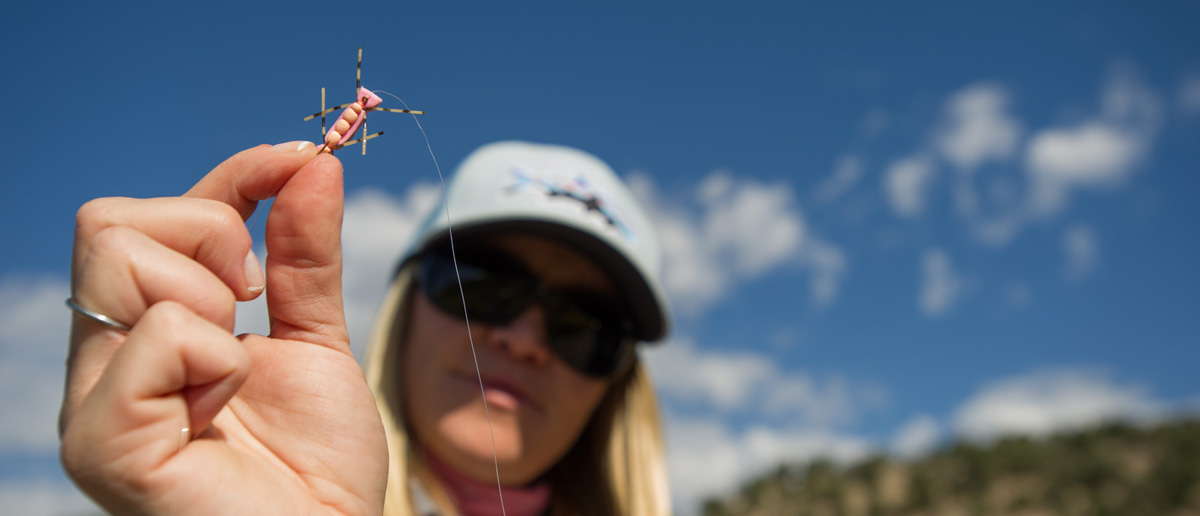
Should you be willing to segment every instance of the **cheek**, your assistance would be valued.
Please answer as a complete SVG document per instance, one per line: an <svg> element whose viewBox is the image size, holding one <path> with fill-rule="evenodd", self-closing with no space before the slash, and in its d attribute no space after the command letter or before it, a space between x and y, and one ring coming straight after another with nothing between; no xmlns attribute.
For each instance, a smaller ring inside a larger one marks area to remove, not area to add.
<svg viewBox="0 0 1200 516"><path fill-rule="evenodd" d="M586 377L572 371L566 371L557 377L552 392L556 393L553 404L553 422L547 430L553 434L550 438L565 447L575 441L608 391L608 383L602 380Z"/></svg>
<svg viewBox="0 0 1200 516"><path fill-rule="evenodd" d="M459 392L449 373L448 365L453 363L455 350L454 342L448 342L446 336L452 334L453 328L447 328L442 314L432 312L430 305L418 301L414 304L404 344L405 348L403 365L406 418L416 431L420 440L437 438L436 421L455 406L462 403L464 394Z"/></svg>

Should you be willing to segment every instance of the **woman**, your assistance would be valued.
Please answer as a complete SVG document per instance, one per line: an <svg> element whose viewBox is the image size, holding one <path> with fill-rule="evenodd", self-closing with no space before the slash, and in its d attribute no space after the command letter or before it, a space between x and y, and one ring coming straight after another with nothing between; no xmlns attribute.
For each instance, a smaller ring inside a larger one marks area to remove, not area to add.
<svg viewBox="0 0 1200 516"><path fill-rule="evenodd" d="M669 514L657 411L650 384L632 349L634 342L660 339L666 332L666 314L656 275L660 258L647 223L613 172L592 156L561 147L506 143L483 147L463 164L444 201L456 226L452 243L443 208L431 217L398 269L368 350L366 379L351 357L341 305L340 270L341 164L304 143L249 149L220 165L181 199L101 199L84 206L77 217L72 306L75 312L62 421L64 466L83 489L113 513L215 513L492 514L501 509L493 487L500 480L507 514ZM234 300L252 299L266 288L272 335L231 337ZM257 201L275 195L266 230L267 261L265 282L242 223Z"/></svg>

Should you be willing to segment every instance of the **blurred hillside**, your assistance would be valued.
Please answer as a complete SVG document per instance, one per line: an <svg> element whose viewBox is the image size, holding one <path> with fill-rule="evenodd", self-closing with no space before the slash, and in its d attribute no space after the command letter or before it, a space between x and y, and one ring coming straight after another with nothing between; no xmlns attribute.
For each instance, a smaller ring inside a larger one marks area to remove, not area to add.
<svg viewBox="0 0 1200 516"><path fill-rule="evenodd" d="M1179 420L1152 427L1140 427L1119 423L1038 440L1015 436L986 445L959 443L914 461L901 461L879 456L845 468L825 461L786 465L744 484L737 492L724 499L709 499L704 505L703 516L751 516L802 515L825 516L892 515L932 516L953 515L1139 515L1200 515L1200 420Z"/></svg>

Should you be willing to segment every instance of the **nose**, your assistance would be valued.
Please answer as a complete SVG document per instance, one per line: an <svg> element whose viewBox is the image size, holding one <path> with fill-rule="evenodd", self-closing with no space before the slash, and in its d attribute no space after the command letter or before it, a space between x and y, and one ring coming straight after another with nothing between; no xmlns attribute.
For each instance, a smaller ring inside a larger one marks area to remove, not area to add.
<svg viewBox="0 0 1200 516"><path fill-rule="evenodd" d="M505 325L493 325L487 335L487 341L495 349L500 350L519 362L534 366L542 366L549 362L551 357L546 338L544 313L541 307L534 305L522 312L516 319Z"/></svg>

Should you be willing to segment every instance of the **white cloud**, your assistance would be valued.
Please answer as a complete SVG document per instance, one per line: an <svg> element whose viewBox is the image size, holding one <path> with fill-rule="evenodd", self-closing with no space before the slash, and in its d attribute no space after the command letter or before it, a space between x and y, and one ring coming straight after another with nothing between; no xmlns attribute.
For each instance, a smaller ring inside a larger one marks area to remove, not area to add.
<svg viewBox="0 0 1200 516"><path fill-rule="evenodd" d="M703 498L727 492L750 477L783 462L827 458L844 464L866 457L873 446L867 440L837 433L831 428L853 421L860 412L884 403L887 394L878 388L861 385L834 374L821 380L801 372L781 370L777 362L765 354L702 350L686 338L678 337L672 341L644 351L642 355L647 364L663 403L666 439L673 496L678 514L696 514ZM735 414L749 415L751 423L736 430L731 424ZM673 408L704 416L680 417Z"/></svg>
<svg viewBox="0 0 1200 516"><path fill-rule="evenodd" d="M1039 182L1040 189L1035 192L1040 196L1034 199L1035 207L1042 211L1057 211L1065 201L1065 197L1073 187L1111 185L1124 178L1142 151L1142 142L1132 134L1108 123L1092 122L1070 128L1044 130L1033 138L1028 153L1028 166L1035 180Z"/></svg>
<svg viewBox="0 0 1200 516"><path fill-rule="evenodd" d="M65 279L49 277L33 278L9 277L0 282L0 415L0 453L11 451L39 454L56 454L58 445L57 418L65 375L64 363L67 355L70 313L63 303L70 293Z"/></svg>
<svg viewBox="0 0 1200 516"><path fill-rule="evenodd" d="M953 95L947 104L942 124L934 138L934 147L939 150L942 156L962 172L970 172L988 159L1005 159L1011 157L1015 151L1020 137L1020 124L1007 111L1008 95L1004 88L994 83L980 83L968 87Z"/></svg>
<svg viewBox="0 0 1200 516"><path fill-rule="evenodd" d="M66 279L49 276L33 277L11 275L0 280L0 349L6 356L43 361L65 360L69 324L71 315L63 301L69 296L69 287Z"/></svg>
<svg viewBox="0 0 1200 516"><path fill-rule="evenodd" d="M643 355L655 380L656 387L667 395L686 401L699 402L723 411L735 409L748 401L759 383L764 379L778 374L774 364L761 355L746 353L707 353L699 351L689 339L678 337L667 343L647 349Z"/></svg>
<svg viewBox="0 0 1200 516"><path fill-rule="evenodd" d="M709 252L694 219L681 207L671 205L656 190L652 180L645 175L632 175L627 179L627 183L640 204L647 212L659 237L664 256L663 283L674 308L689 313L695 313L706 307L725 292L732 280L730 273L718 264L716 256Z"/></svg>
<svg viewBox="0 0 1200 516"><path fill-rule="evenodd" d="M847 267L845 255L839 248L813 235L806 240L801 252L801 261L810 269L812 277L810 290L813 303L819 307L825 307L832 303L836 297L842 278L846 271Z"/></svg>
<svg viewBox="0 0 1200 516"><path fill-rule="evenodd" d="M983 244L994 247L1004 246L1013 240L1019 233L1027 219L1021 211L1012 211L997 216L968 220L968 226L971 236L977 241Z"/></svg>
<svg viewBox="0 0 1200 516"><path fill-rule="evenodd" d="M20 478L0 481L0 505L7 514L27 516L58 516L70 514L105 514L97 506L66 481L41 478Z"/></svg>
<svg viewBox="0 0 1200 516"><path fill-rule="evenodd" d="M879 405L883 396L874 387L852 383L836 375L821 379L802 372L781 370L775 361L766 355L748 352L709 351L701 349L685 337L678 337L668 343L645 350L642 354L655 381L656 388L665 399L719 413L749 413L765 418L804 423L811 426L824 427L853 421L861 411Z"/></svg>
<svg viewBox="0 0 1200 516"><path fill-rule="evenodd" d="M1064 231L1062 238L1062 248L1065 258L1064 273L1066 278L1071 281L1080 281L1090 275L1097 268L1099 261L1099 247L1095 231L1087 225L1077 224Z"/></svg>
<svg viewBox="0 0 1200 516"><path fill-rule="evenodd" d="M902 459L913 459L921 456L934 449L941 437L941 426L934 418L926 414L921 414L910 419L896 434L891 443L891 452Z"/></svg>
<svg viewBox="0 0 1200 516"><path fill-rule="evenodd" d="M405 193L402 199L395 199L380 191L364 190L356 192L347 199L342 238L345 265L343 279L346 311L352 346L357 356L361 356L380 302L388 287L397 261L407 244L414 238L419 226L434 207L440 194L440 187L435 184L415 184Z"/></svg>
<svg viewBox="0 0 1200 516"><path fill-rule="evenodd" d="M1159 98L1141 79L1132 65L1117 62L1104 77L1096 107L1068 122L1033 130L1026 139L1022 121L1011 111L1009 89L995 82L979 82L954 93L945 102L944 112L928 139L886 166L882 179L883 192L894 214L903 218L915 218L928 211L931 195L941 187L938 169L942 161L960 172L945 186L955 214L973 239L994 248L1008 244L1032 221L1062 213L1076 191L1117 187L1131 178L1151 148L1163 118ZM1002 168L985 177L970 173L989 162L1009 160L1020 157L1025 172L1020 179ZM1200 105L1200 76L1188 76L1180 87L1180 105Z"/></svg>
<svg viewBox="0 0 1200 516"><path fill-rule="evenodd" d="M1186 116L1191 116L1200 114L1200 74L1191 74L1183 79L1180 84L1178 92L1178 100L1179 110Z"/></svg>
<svg viewBox="0 0 1200 516"><path fill-rule="evenodd" d="M0 280L0 415L0 460L9 453L42 458L49 464L56 464L58 448L57 419L62 397L71 314L63 303L70 293L67 279L49 276L25 277L13 275ZM55 478L25 475L0 478L0 506L6 514L48 515L98 513L100 512L60 474Z"/></svg>
<svg viewBox="0 0 1200 516"><path fill-rule="evenodd" d="M1119 385L1097 371L1064 369L1042 371L997 382L987 386L958 409L954 417L954 428L959 435L968 439L987 440L1012 434L1042 437L1058 432L1074 430L1116 419L1139 420L1155 417L1163 412L1162 405L1151 399L1143 389L1135 386Z"/></svg>
<svg viewBox="0 0 1200 516"><path fill-rule="evenodd" d="M636 198L648 213L661 240L665 261L663 282L674 308L683 313L695 315L705 310L738 282L758 278L777 268L789 266L808 269L813 277L812 297L818 305L834 299L839 281L847 265L838 247L818 239L807 230L804 218L795 202L792 190L784 184L769 185L746 179L740 179L723 172L716 172L707 176L695 187L693 196L685 199L671 198L658 192L652 180L645 175L633 174L627 181Z"/></svg>
<svg viewBox="0 0 1200 516"><path fill-rule="evenodd" d="M1129 177L1150 146L1161 119L1159 101L1129 66L1116 65L1110 73L1102 92L1099 113L1077 125L1045 129L1033 136L1026 152L1026 166L1032 185L1029 209L1036 215L1051 215L1062 210L1074 190L1082 188L1098 188L1118 185Z"/></svg>
<svg viewBox="0 0 1200 516"><path fill-rule="evenodd" d="M727 173L711 173L697 188L698 198L704 210L703 237L711 251L721 254L727 254L736 270L746 277L757 277L768 269L796 256L805 235L804 219L794 205L790 188L783 185L770 186L751 181L736 182Z"/></svg>
<svg viewBox="0 0 1200 516"><path fill-rule="evenodd" d="M963 289L963 281L958 273L954 271L949 255L943 250L936 248L926 249L922 258L921 267L921 284L918 297L918 303L922 313L928 316L937 316L946 312L959 298Z"/></svg>
<svg viewBox="0 0 1200 516"><path fill-rule="evenodd" d="M859 158L847 155L839 159L832 174L815 187L812 199L818 204L829 204L839 199L851 190L862 177L862 164Z"/></svg>
<svg viewBox="0 0 1200 516"><path fill-rule="evenodd" d="M706 497L728 493L733 488L749 478L783 462L801 462L822 458L831 460L839 464L849 464L867 457L871 449L870 442L860 438L801 428L777 428L755 425L736 433L718 419L684 419L667 414L665 425L672 493L676 509L680 514L691 515L699 513L699 505Z"/></svg>
<svg viewBox="0 0 1200 516"><path fill-rule="evenodd" d="M792 416L801 415L804 420L815 426L828 426L834 423L845 423L853 420L863 404L860 396L853 392L852 387L843 377L835 376L827 379L822 386L809 375L792 374L769 379L763 400L764 406L768 413Z"/></svg>
<svg viewBox="0 0 1200 516"><path fill-rule="evenodd" d="M893 161L884 174L884 189L893 210L897 215L910 218L919 215L924 209L928 189L930 188L935 170L933 161L927 156L923 154L917 154L909 157Z"/></svg>

